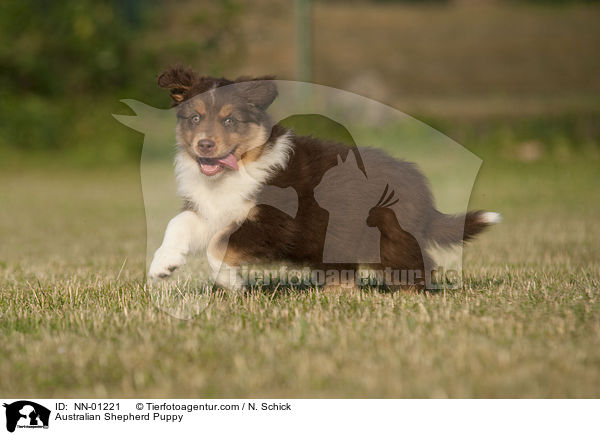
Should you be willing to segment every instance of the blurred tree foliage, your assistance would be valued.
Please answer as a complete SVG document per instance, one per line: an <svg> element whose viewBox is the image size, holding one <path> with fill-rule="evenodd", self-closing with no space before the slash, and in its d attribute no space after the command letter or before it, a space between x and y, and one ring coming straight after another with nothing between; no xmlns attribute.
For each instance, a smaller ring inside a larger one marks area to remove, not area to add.
<svg viewBox="0 0 600 435"><path fill-rule="evenodd" d="M103 1L99 2L90 0L53 2L49 1L26 1L10 0L3 2L0 8L0 32L3 43L0 47L0 61L2 65L1 84L3 89L14 90L52 96L61 94L94 92L114 86L123 86L131 79L133 62L120 62L124 59L131 59L134 53L129 42L139 28L139 2L127 2L123 3ZM129 15L123 6L134 4Z"/></svg>
<svg viewBox="0 0 600 435"><path fill-rule="evenodd" d="M139 155L140 137L118 124L110 114L123 109L117 101L122 98L133 98L164 106L167 100L156 87L156 74L168 64L181 61L197 66L199 58L206 72L218 73L236 57L239 45L235 24L240 6L232 1L213 2L180 0L173 2L130 0L1 0L0 5L0 152L0 156L18 150L53 150L68 149L84 160L98 161L131 159Z"/></svg>

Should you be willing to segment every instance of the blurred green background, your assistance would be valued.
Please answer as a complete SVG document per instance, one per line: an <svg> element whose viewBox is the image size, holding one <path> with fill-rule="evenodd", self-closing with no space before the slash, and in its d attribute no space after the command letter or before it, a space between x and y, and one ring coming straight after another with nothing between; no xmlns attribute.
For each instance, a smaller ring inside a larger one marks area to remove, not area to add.
<svg viewBox="0 0 600 435"><path fill-rule="evenodd" d="M600 133L600 57L596 54L600 43L600 3L588 1L315 1L312 8L312 81L352 91L386 103L429 123L476 153L528 160L547 155L597 152ZM250 3L237 1L79 1L69 0L60 2L4 0L0 5L0 158L2 167L58 162L75 166L128 164L138 162L143 138L111 118L111 113L131 113L118 100L130 97L161 108L169 106L167 96L155 86L157 72L178 61L207 74L234 76L245 74L276 74L279 79L297 79L294 2L261 0Z"/></svg>

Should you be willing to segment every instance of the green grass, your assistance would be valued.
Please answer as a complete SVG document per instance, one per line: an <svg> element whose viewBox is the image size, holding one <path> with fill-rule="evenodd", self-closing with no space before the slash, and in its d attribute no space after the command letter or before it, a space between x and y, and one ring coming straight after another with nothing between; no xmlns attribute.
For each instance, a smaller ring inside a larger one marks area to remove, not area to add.
<svg viewBox="0 0 600 435"><path fill-rule="evenodd" d="M501 211L506 220L471 244L464 253L465 287L459 290L434 293L359 291L305 291L253 292L245 296L216 293L207 309L192 321L177 320L156 308L143 284L145 253L145 221L138 174L135 167L106 170L13 170L0 173L0 289L0 333L2 345L0 360L0 390L4 396L61 397L251 397L598 397L600 393L600 240L597 171L600 160L596 153L548 155L535 163L523 163L507 157L486 158L473 193L471 206Z"/></svg>
<svg viewBox="0 0 600 435"><path fill-rule="evenodd" d="M581 4L552 8L497 4L480 7L462 7L316 2L314 11L315 29L314 79L317 83L355 91L425 119L480 155L485 160L473 192L471 207L500 211L506 220L467 247L464 258L465 288L442 293L318 292L256 292L243 296L216 293L207 309L192 321L180 321L157 309L144 285L146 229L138 168L101 169L138 158L141 135L115 123L110 113L131 113L117 100L131 97L166 107L168 96L150 90L157 71L137 67L140 90L105 90L101 99L72 94L56 100L28 94L3 100L5 119L0 147L0 392L3 396L60 397L239 397L260 396L331 397L600 397L600 205L598 198L600 79L598 5ZM198 26L194 19L204 6L191 3L161 16L161 30L140 44L166 47L170 59L225 76L275 74L282 79L294 79L292 9L272 0L263 0L255 7L244 9L239 28L243 46L216 53L224 71L205 66L206 53L198 53ZM520 150L528 140L543 151L533 163L522 162Z"/></svg>

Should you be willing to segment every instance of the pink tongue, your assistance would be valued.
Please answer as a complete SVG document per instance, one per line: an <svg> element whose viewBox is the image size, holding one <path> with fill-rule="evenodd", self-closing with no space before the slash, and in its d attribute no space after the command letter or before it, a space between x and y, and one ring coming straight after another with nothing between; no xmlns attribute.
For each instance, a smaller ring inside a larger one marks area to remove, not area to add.
<svg viewBox="0 0 600 435"><path fill-rule="evenodd" d="M237 160L233 154L229 154L224 158L218 160L218 162L234 170L238 170L238 164Z"/></svg>

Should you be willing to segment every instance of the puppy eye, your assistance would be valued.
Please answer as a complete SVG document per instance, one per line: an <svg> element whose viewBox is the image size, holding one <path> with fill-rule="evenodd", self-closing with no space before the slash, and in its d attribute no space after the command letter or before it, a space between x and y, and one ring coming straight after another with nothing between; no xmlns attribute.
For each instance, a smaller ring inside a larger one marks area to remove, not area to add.
<svg viewBox="0 0 600 435"><path fill-rule="evenodd" d="M228 117L223 120L223 125L227 127L230 126L232 126L234 123L235 122L233 118L229 117Z"/></svg>
<svg viewBox="0 0 600 435"><path fill-rule="evenodd" d="M192 123L196 124L200 122L201 118L200 115L197 114L195 115L190 118L192 122Z"/></svg>

